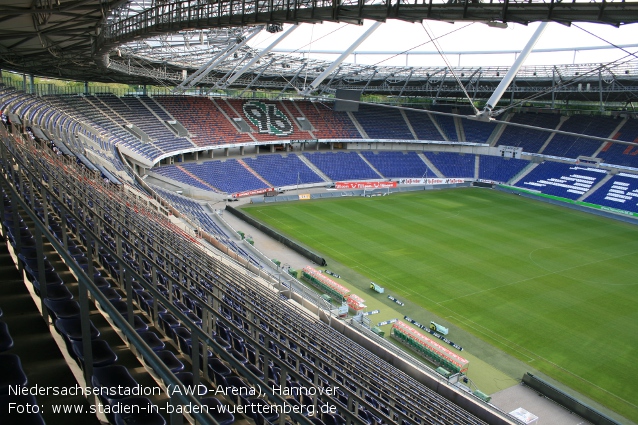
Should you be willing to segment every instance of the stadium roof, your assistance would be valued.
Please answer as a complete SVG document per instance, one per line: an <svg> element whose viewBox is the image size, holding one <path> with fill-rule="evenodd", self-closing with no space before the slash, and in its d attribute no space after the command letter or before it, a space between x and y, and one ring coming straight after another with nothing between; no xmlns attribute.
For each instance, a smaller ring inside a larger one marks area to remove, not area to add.
<svg viewBox="0 0 638 425"><path fill-rule="evenodd" d="M504 66L461 66L450 69L444 66L390 66L358 64L342 62L324 81L315 94L332 94L338 89L348 89L397 96L417 96L451 98L463 98L464 94L456 80L457 76L471 97L481 99L489 96L510 67ZM184 79L183 70L187 69L190 76L193 70L202 67L215 56L231 48L251 34L254 28L235 28L231 31L188 31L131 42L121 46L109 58L109 68L129 75L133 79L146 76L173 85L179 85ZM533 66L522 67L515 80L515 98L532 97L544 100L553 98L600 101L601 91L605 101L635 101L638 88L638 59L628 54L613 63ZM198 82L204 91L220 88L285 90L295 88L300 92L331 65L330 61L286 53L269 52L255 62L243 73L238 73L250 60L259 56L260 50L244 45L219 64Z"/></svg>
<svg viewBox="0 0 638 425"><path fill-rule="evenodd" d="M439 0L409 4L375 0L364 2L322 0L310 3L260 3L253 1L235 3L226 0L215 2L156 0L13 0L10 5L0 4L0 68L44 76L74 80L166 85L179 85L189 75L224 52L233 52L223 60L215 61L209 73L203 72L196 84L207 88L262 88L271 90L304 89L296 79L301 72L311 81L329 67L329 61L271 52L258 58L260 51L242 43L262 24L264 31L279 32L284 23L334 21L360 24L365 19L379 20L396 19L413 22L428 19L448 21L480 21L494 25L510 22L554 21L569 25L572 21L602 23L617 26L638 22L638 2L581 1L567 2L536 0L516 3L505 0L476 3L471 1ZM472 97L483 98L490 95L507 67L462 67L451 69L444 67L375 66L344 63L326 77L315 93L331 93L342 87L397 96L462 97L461 82ZM533 92L543 100L552 97L586 100L634 101L638 77L638 61L631 55L610 65L582 65L526 67L517 75L515 97L528 97ZM254 62L240 73L249 62Z"/></svg>
<svg viewBox="0 0 638 425"><path fill-rule="evenodd" d="M82 80L103 80L94 51L96 36L107 15L114 9L124 4L126 0L2 0L0 4L0 66L5 69L52 77Z"/></svg>

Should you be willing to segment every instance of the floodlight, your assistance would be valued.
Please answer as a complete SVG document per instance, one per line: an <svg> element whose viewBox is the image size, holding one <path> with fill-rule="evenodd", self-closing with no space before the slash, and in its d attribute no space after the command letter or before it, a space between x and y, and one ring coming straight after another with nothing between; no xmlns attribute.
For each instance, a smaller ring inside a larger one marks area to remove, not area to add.
<svg viewBox="0 0 638 425"><path fill-rule="evenodd" d="M486 25L493 28L497 28L504 29L508 28L508 24L504 22L493 21L492 21L485 22Z"/></svg>

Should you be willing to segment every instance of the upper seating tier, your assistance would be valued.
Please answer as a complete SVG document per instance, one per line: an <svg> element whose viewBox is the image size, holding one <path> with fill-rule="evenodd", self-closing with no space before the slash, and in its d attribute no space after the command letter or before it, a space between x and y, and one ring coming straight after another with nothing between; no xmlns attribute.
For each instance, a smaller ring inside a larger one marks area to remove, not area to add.
<svg viewBox="0 0 638 425"><path fill-rule="evenodd" d="M303 101L290 102L298 109L314 128L312 132L317 139L357 139L362 138L360 134L346 112L336 112L324 103Z"/></svg>
<svg viewBox="0 0 638 425"><path fill-rule="evenodd" d="M358 112L352 112L359 123L367 134L370 139L387 139L414 140L414 137L410 131L400 111L394 109L386 108L379 106L373 106L361 104Z"/></svg>
<svg viewBox="0 0 638 425"><path fill-rule="evenodd" d="M200 147L224 144L245 143L253 141L248 134L240 133L236 127L221 111L211 99L204 97L182 96L159 96L154 99L169 112L191 133L193 142Z"/></svg>
<svg viewBox="0 0 638 425"><path fill-rule="evenodd" d="M610 143L605 143L603 147L596 157L602 158L604 162L614 164L636 168L638 168L638 148L634 146L622 144ZM613 137L613 139L629 142L638 143L638 119L628 119Z"/></svg>
<svg viewBox="0 0 638 425"><path fill-rule="evenodd" d="M515 146L522 147L524 152L532 153L536 153L541 149L551 133L549 132L507 125L498 140L498 145ZM550 129L555 129L558 125L560 121L560 115L556 114L544 114L516 113L511 118L509 122Z"/></svg>
<svg viewBox="0 0 638 425"><path fill-rule="evenodd" d="M440 141L444 140L441 134L432 120L425 110L423 112L411 110L406 110L405 112L409 122L417 136L417 140L423 140Z"/></svg>
<svg viewBox="0 0 638 425"><path fill-rule="evenodd" d="M542 152L542 154L569 158L576 158L579 156L592 156L600 147L602 142L586 138L569 136L561 134L555 134L549 143ZM581 115L573 115L563 123L560 130L575 133L608 138L621 121L615 119L604 117L598 117L594 121L591 116Z"/></svg>

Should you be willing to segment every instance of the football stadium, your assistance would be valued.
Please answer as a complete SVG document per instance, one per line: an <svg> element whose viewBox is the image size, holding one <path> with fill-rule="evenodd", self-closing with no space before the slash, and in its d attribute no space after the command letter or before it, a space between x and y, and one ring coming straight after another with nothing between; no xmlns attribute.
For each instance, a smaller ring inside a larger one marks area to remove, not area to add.
<svg viewBox="0 0 638 425"><path fill-rule="evenodd" d="M220 0L16 0L0 2L0 165L2 236L0 247L0 422L8 424L417 425L638 424L638 49L634 43L638 1L481 0L267 2Z"/></svg>

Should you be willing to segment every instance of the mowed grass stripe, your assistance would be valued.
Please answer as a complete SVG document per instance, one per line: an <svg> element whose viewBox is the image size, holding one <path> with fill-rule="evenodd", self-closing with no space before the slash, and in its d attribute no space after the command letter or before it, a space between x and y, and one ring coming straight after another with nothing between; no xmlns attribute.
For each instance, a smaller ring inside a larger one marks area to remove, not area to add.
<svg viewBox="0 0 638 425"><path fill-rule="evenodd" d="M524 361L532 361L532 366L633 420L638 419L638 380L638 307L638 227L495 191L470 189L412 193L375 198L349 198L246 207L246 211L315 250L339 262L441 317L449 317L455 324Z"/></svg>

